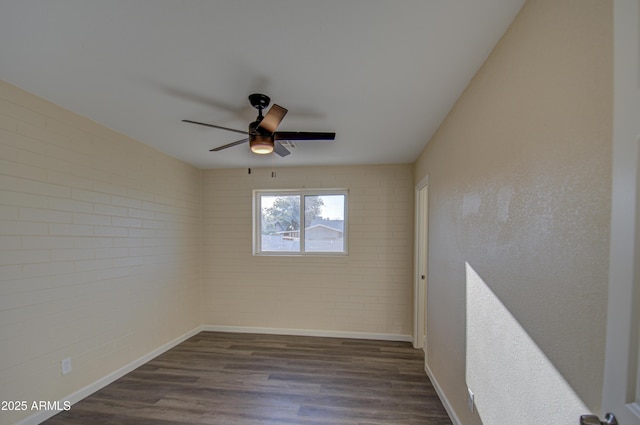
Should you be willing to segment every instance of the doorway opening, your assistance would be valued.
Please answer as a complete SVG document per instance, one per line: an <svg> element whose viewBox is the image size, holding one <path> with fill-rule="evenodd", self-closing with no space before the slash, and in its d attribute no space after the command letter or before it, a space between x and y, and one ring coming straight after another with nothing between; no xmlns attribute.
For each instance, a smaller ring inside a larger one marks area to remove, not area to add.
<svg viewBox="0 0 640 425"><path fill-rule="evenodd" d="M426 357L427 308L428 282L428 175L416 187L415 245L414 278L414 323L413 344L414 348L422 348L425 352L425 361Z"/></svg>

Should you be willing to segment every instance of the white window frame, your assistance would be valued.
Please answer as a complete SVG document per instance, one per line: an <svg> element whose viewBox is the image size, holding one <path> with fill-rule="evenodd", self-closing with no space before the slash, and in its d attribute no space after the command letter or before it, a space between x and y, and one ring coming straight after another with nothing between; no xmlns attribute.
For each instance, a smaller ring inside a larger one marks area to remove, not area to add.
<svg viewBox="0 0 640 425"><path fill-rule="evenodd" d="M348 256L348 214L349 194L348 189L270 189L266 190L253 190L253 256ZM345 198L344 206L343 239L343 251L338 252L326 251L305 251L304 196L321 196L325 195L343 195ZM301 203L300 208L300 251L263 251L261 246L262 240L262 210L260 201L262 196L300 196Z"/></svg>

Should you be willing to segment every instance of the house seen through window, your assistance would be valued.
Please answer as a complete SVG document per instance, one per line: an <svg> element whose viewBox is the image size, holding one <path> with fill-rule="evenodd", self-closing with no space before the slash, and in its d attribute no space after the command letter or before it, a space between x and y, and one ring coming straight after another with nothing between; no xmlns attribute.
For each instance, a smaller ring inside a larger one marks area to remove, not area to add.
<svg viewBox="0 0 640 425"><path fill-rule="evenodd" d="M347 198L347 190L301 190L297 191L254 191L254 253L258 255L287 254L291 255L324 254L346 254L347 250L346 238Z"/></svg>

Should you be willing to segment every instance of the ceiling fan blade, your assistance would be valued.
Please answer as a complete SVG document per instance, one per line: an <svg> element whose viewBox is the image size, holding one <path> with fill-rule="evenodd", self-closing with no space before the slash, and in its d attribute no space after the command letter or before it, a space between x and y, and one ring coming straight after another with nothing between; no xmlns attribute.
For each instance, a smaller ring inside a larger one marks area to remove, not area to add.
<svg viewBox="0 0 640 425"><path fill-rule="evenodd" d="M216 125L199 122L188 120L182 120L182 122L184 122L204 126L221 129L238 133L243 134L248 134L247 131L243 131L229 128Z"/></svg>
<svg viewBox="0 0 640 425"><path fill-rule="evenodd" d="M290 151L284 147L284 146L277 142L274 142L274 152L280 156L282 157L286 156L290 154Z"/></svg>
<svg viewBox="0 0 640 425"><path fill-rule="evenodd" d="M281 131L275 133L274 136L275 140L282 140L299 141L312 140L316 141L325 140L335 140L336 132L295 132Z"/></svg>
<svg viewBox="0 0 640 425"><path fill-rule="evenodd" d="M270 133L274 133L282 120L286 114L287 114L288 110L274 103L269 110L260 123L259 127L266 130Z"/></svg>
<svg viewBox="0 0 640 425"><path fill-rule="evenodd" d="M245 143L249 141L249 138L245 138L222 146L211 149L209 150L212 151L218 151L231 147L244 143Z"/></svg>

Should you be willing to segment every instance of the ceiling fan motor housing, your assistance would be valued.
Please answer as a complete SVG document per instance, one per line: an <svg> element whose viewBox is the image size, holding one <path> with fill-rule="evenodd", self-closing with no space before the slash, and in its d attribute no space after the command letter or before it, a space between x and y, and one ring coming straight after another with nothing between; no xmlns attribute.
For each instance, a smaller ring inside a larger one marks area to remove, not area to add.
<svg viewBox="0 0 640 425"><path fill-rule="evenodd" d="M262 136L267 137L272 136L274 135L267 130L259 126L261 122L263 117L257 117L259 118L255 121L249 124L249 127L248 132L250 136L250 137L255 136Z"/></svg>
<svg viewBox="0 0 640 425"><path fill-rule="evenodd" d="M274 138L273 134L259 126L261 119L259 119L249 124L249 138L250 148L252 152L259 154L268 154L274 151Z"/></svg>

